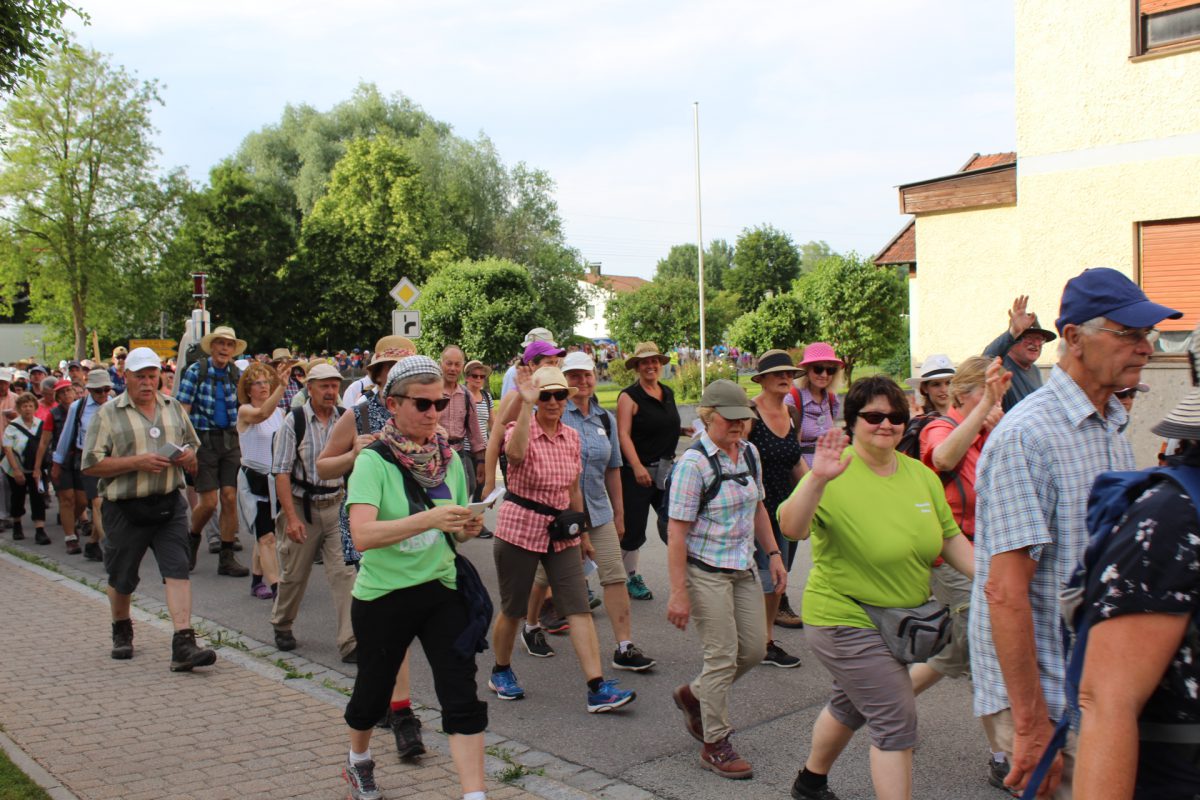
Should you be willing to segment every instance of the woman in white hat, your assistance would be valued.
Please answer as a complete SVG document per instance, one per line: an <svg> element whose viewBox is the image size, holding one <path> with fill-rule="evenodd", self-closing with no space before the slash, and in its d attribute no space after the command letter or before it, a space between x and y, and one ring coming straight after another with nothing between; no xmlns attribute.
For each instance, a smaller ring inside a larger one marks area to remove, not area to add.
<svg viewBox="0 0 1200 800"><path fill-rule="evenodd" d="M945 354L935 354L926 358L924 362L906 382L915 389L912 401L913 417L919 414L945 415L951 406L950 382L956 371L952 361Z"/></svg>

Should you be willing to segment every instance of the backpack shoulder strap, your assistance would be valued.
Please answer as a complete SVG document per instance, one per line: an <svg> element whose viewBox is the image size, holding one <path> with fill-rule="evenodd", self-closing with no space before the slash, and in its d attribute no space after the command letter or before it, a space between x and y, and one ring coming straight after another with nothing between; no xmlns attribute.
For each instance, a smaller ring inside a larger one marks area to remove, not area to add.
<svg viewBox="0 0 1200 800"><path fill-rule="evenodd" d="M203 353L197 362L197 388L205 383L208 374L209 366L209 356Z"/></svg>
<svg viewBox="0 0 1200 800"><path fill-rule="evenodd" d="M300 448L307 431L307 421L303 406L299 406L291 410L292 424L295 436L295 461L301 460L301 452Z"/></svg>
<svg viewBox="0 0 1200 800"><path fill-rule="evenodd" d="M368 403L359 403L353 406L352 411L355 417L355 426L357 435L365 435L369 433L369 416L367 407Z"/></svg>

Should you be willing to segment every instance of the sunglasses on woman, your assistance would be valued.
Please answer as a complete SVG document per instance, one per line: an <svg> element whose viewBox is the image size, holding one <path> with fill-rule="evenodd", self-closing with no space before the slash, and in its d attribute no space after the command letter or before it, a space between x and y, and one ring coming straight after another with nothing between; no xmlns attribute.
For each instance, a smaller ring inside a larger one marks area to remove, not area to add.
<svg viewBox="0 0 1200 800"><path fill-rule="evenodd" d="M569 392L566 388L561 390L549 391L541 391L539 394L539 402L548 402L552 400L561 402L566 400L569 396Z"/></svg>
<svg viewBox="0 0 1200 800"><path fill-rule="evenodd" d="M836 374L838 370L837 366L815 365L807 368L809 372L816 375L829 375L831 376Z"/></svg>
<svg viewBox="0 0 1200 800"><path fill-rule="evenodd" d="M873 411L859 413L859 418L872 425L880 425L885 419L895 426L905 425L908 421L908 414L903 412L894 412L888 413Z"/></svg>
<svg viewBox="0 0 1200 800"><path fill-rule="evenodd" d="M426 398L417 398L406 395L401 395L397 394L391 396L402 399L411 399L415 408L420 413L424 413L433 408L440 413L445 410L450 401L450 398L444 397L434 400Z"/></svg>

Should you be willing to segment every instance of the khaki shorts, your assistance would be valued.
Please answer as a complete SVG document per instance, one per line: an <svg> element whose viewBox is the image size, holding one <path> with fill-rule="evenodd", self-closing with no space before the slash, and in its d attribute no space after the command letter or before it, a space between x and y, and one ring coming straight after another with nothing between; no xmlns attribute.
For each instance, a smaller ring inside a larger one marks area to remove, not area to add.
<svg viewBox="0 0 1200 800"><path fill-rule="evenodd" d="M927 661L928 666L945 677L957 678L970 673L970 654L968 638L968 623L972 581L949 565L944 563L933 568L931 575L931 589L937 600L949 607L951 616L951 640L937 655Z"/></svg>
<svg viewBox="0 0 1200 800"><path fill-rule="evenodd" d="M620 542L614 524L610 522L589 530L589 537L595 552L594 560L597 566L597 574L601 587L626 582L628 577L623 564ZM543 567L539 565L535 577L535 585L544 588L550 584Z"/></svg>
<svg viewBox="0 0 1200 800"><path fill-rule="evenodd" d="M1011 709L1005 709L999 712L981 717L981 722L993 749L1004 752L1011 763L1013 751L1014 725ZM1073 796L1072 784L1078 741L1077 732L1071 729L1068 734L1067 741L1063 751L1063 767L1060 784L1051 800L1072 800Z"/></svg>
<svg viewBox="0 0 1200 800"><path fill-rule="evenodd" d="M526 617L529 597L534 581L534 576L539 564L544 565L554 594L554 605L558 613L565 616L590 613L580 547L573 546L556 553L542 553L526 550L496 537L494 541L494 558L501 599L500 610L506 617L522 619Z"/></svg>

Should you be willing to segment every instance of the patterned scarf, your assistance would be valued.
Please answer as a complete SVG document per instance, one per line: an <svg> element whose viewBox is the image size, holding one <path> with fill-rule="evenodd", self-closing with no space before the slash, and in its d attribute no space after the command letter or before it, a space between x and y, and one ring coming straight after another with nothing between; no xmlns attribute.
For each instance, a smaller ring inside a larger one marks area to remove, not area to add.
<svg viewBox="0 0 1200 800"><path fill-rule="evenodd" d="M414 442L398 430L393 419L389 419L381 432L381 440L387 444L402 467L408 470L420 485L426 488L432 488L440 485L444 482L449 463L454 454L445 438L439 433L423 445Z"/></svg>

